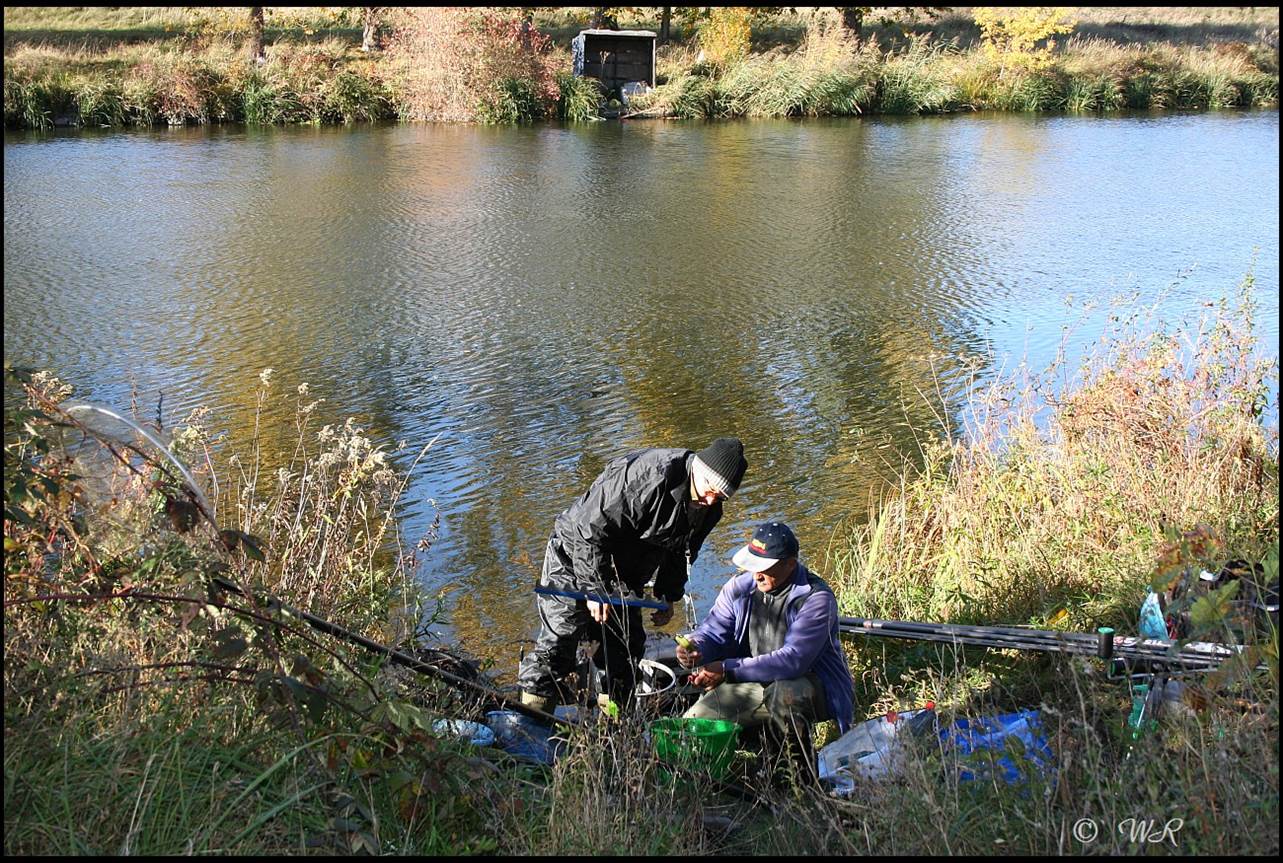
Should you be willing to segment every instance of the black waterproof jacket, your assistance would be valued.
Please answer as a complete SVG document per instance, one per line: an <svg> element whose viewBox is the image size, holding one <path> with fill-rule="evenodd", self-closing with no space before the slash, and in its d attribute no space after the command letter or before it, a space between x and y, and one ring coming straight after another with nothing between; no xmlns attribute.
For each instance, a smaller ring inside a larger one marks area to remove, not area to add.
<svg viewBox="0 0 1283 863"><path fill-rule="evenodd" d="M675 449L643 449L612 460L580 498L556 518L553 536L573 565L573 589L588 592L615 590L616 573L633 593L641 595L646 581L655 578L654 595L673 603L683 597L687 575L686 554L693 563L704 540L722 516L722 504L704 506L690 500L691 467L694 457L693 450Z"/></svg>

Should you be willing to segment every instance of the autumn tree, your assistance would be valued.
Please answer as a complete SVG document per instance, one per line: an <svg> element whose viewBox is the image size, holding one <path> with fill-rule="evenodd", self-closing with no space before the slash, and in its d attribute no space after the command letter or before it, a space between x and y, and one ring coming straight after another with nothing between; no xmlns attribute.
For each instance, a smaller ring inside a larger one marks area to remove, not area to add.
<svg viewBox="0 0 1283 863"><path fill-rule="evenodd" d="M1054 35L1071 33L1074 25L1068 17L1068 9L1061 7L974 7L973 16L981 31L983 50L990 59L1000 63L1000 76L1012 69L1031 71L1043 68L1051 62L1051 54L1054 47Z"/></svg>
<svg viewBox="0 0 1283 863"><path fill-rule="evenodd" d="M699 31L699 42L706 59L717 66L725 66L749 53L753 12L752 7L714 7Z"/></svg>

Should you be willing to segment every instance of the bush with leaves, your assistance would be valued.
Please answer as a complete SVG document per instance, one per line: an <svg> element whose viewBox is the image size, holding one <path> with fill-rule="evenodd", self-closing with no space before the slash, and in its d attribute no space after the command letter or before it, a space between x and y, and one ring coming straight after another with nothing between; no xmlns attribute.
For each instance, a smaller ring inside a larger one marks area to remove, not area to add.
<svg viewBox="0 0 1283 863"><path fill-rule="evenodd" d="M699 43L708 62L718 67L725 67L746 57L749 51L751 38L751 26L754 13L752 7L713 7L710 12L707 20L701 24L699 31Z"/></svg>
<svg viewBox="0 0 1283 863"><path fill-rule="evenodd" d="M1067 16L1068 9L1057 7L974 7L974 18L981 31L983 49L989 58L1000 64L1001 74L1005 75L1007 70L1036 71L1047 67L1051 61L1055 35L1071 33L1074 26Z"/></svg>

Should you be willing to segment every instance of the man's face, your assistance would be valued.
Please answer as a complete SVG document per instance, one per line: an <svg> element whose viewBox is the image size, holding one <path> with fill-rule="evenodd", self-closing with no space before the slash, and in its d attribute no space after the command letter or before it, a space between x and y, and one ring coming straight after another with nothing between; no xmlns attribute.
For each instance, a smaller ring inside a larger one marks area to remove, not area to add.
<svg viewBox="0 0 1283 863"><path fill-rule="evenodd" d="M764 593L772 591L786 584L791 580L796 564L796 558L787 558L779 561L771 567L765 570L753 573L756 587Z"/></svg>
<svg viewBox="0 0 1283 863"><path fill-rule="evenodd" d="M727 495L709 486L701 488L697 483L691 482L695 490L695 498L694 502L696 505L708 507L719 501L724 501L728 499Z"/></svg>

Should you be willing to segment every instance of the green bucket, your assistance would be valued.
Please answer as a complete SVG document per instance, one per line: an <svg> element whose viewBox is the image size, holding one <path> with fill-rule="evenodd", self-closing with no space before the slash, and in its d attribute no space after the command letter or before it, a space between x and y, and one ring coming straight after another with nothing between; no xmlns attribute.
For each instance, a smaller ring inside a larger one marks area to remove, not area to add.
<svg viewBox="0 0 1283 863"><path fill-rule="evenodd" d="M692 718L661 718L651 723L649 729L656 753L662 761L707 773L715 778L724 778L733 759L737 737L741 727L732 721Z"/></svg>

